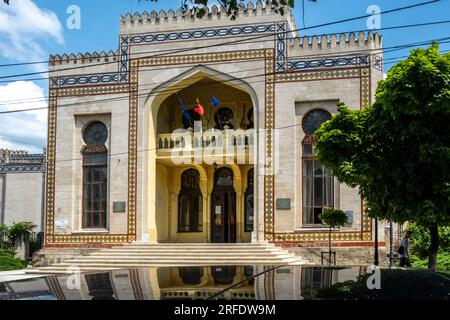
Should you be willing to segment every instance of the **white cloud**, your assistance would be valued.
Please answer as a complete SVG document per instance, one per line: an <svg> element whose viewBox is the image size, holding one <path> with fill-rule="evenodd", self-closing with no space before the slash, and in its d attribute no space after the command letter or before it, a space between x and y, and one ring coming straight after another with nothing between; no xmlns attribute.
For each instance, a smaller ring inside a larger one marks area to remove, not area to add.
<svg viewBox="0 0 450 320"><path fill-rule="evenodd" d="M15 0L10 2L9 6L2 3L0 6L0 54L6 58L17 61L46 60L48 57L42 46L43 43L55 42L62 45L64 42L62 26L56 14L49 10L40 8L31 0ZM42 68L46 66L37 64L37 68Z"/></svg>
<svg viewBox="0 0 450 320"><path fill-rule="evenodd" d="M44 92L44 89L29 81L16 81L0 87L0 112L5 111L28 109L44 108L30 111L5 114L0 114L0 148L23 149L33 152L42 152L42 147L46 145L47 125L47 103Z"/></svg>

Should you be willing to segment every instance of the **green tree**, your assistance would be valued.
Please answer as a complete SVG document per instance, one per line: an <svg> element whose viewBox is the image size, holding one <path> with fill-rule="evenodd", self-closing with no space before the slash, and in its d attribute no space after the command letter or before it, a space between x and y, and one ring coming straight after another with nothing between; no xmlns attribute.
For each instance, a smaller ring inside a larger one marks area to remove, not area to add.
<svg viewBox="0 0 450 320"><path fill-rule="evenodd" d="M338 227L342 227L346 225L348 223L348 219L346 214L341 210L329 208L326 208L319 216L319 218L323 223L324 224L329 226L329 263L331 263L331 237L332 229Z"/></svg>
<svg viewBox="0 0 450 320"><path fill-rule="evenodd" d="M187 9L192 8L196 11L196 15L199 19L204 16L206 12L206 7L215 1L209 0L182 0L182 9L188 10ZM216 2L222 7L226 9L227 14L233 19L235 19L238 13L240 1L236 0L217 0ZM284 15L284 11L286 6L293 8L295 0L266 0L265 2L266 6L274 8L275 12ZM145 0L152 2L156 2L159 0ZM138 1L142 3L142 0Z"/></svg>
<svg viewBox="0 0 450 320"><path fill-rule="evenodd" d="M368 212L371 217L401 223L408 221L416 223L427 228L430 233L430 244L428 252L428 267L435 270L439 245L438 227L450 224L450 70L450 54L440 55L438 46L435 42L430 48L413 50L407 60L400 62L389 71L386 79L380 82L376 94L376 102L360 111L352 111L343 104L339 105L337 114L316 131L318 157L323 164L331 168L339 181L353 187L358 187L360 194L367 204Z"/></svg>

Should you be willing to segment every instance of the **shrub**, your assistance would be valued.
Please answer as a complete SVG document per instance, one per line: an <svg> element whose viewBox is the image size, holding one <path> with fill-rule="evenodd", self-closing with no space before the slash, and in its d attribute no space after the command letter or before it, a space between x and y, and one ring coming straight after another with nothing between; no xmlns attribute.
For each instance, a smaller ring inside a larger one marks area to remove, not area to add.
<svg viewBox="0 0 450 320"><path fill-rule="evenodd" d="M416 255L418 259L422 260L428 258L429 254L429 248L431 243L429 230L425 227L412 223L407 226L406 230L412 231L412 236L410 240L411 248L410 255ZM439 227L439 250L438 254L444 254L450 252L450 227Z"/></svg>
<svg viewBox="0 0 450 320"><path fill-rule="evenodd" d="M0 271L3 271L14 270L22 269L27 266L27 262L22 260L16 259L14 256L14 252L2 250L0 250Z"/></svg>

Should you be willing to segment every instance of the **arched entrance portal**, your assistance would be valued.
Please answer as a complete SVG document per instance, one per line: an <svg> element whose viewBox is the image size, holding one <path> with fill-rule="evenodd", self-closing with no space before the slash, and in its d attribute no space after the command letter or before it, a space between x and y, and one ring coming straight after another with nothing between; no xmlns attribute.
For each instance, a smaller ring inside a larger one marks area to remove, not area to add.
<svg viewBox="0 0 450 320"><path fill-rule="evenodd" d="M214 243L236 243L236 193L234 189L233 178L233 171L226 167L224 167L217 170L215 174L214 185L214 190L212 194L211 209L211 241Z"/></svg>
<svg viewBox="0 0 450 320"><path fill-rule="evenodd" d="M253 178L249 183L248 174L257 161L257 140L256 131L258 124L252 122L257 116L257 102L255 93L248 85L237 79L229 79L224 75L204 67L198 67L201 71L172 79L169 86L157 88L161 93L149 99L149 148L148 157L148 227L150 241L187 243L198 242L230 243L250 242L255 238L252 233L257 231L249 227L248 210L248 189L252 188ZM200 117L193 113L200 103L204 111ZM252 207L257 208L257 200ZM189 186L182 181L189 181Z"/></svg>

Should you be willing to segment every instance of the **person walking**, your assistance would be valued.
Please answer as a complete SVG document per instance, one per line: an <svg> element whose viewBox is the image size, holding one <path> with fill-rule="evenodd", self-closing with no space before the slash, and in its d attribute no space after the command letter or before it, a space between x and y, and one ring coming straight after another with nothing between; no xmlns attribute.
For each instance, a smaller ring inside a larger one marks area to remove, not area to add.
<svg viewBox="0 0 450 320"><path fill-rule="evenodd" d="M398 257L400 260L400 267L409 267L411 266L409 256L409 239L412 235L412 231L407 231L404 236L400 243L399 247L397 251L398 253Z"/></svg>

